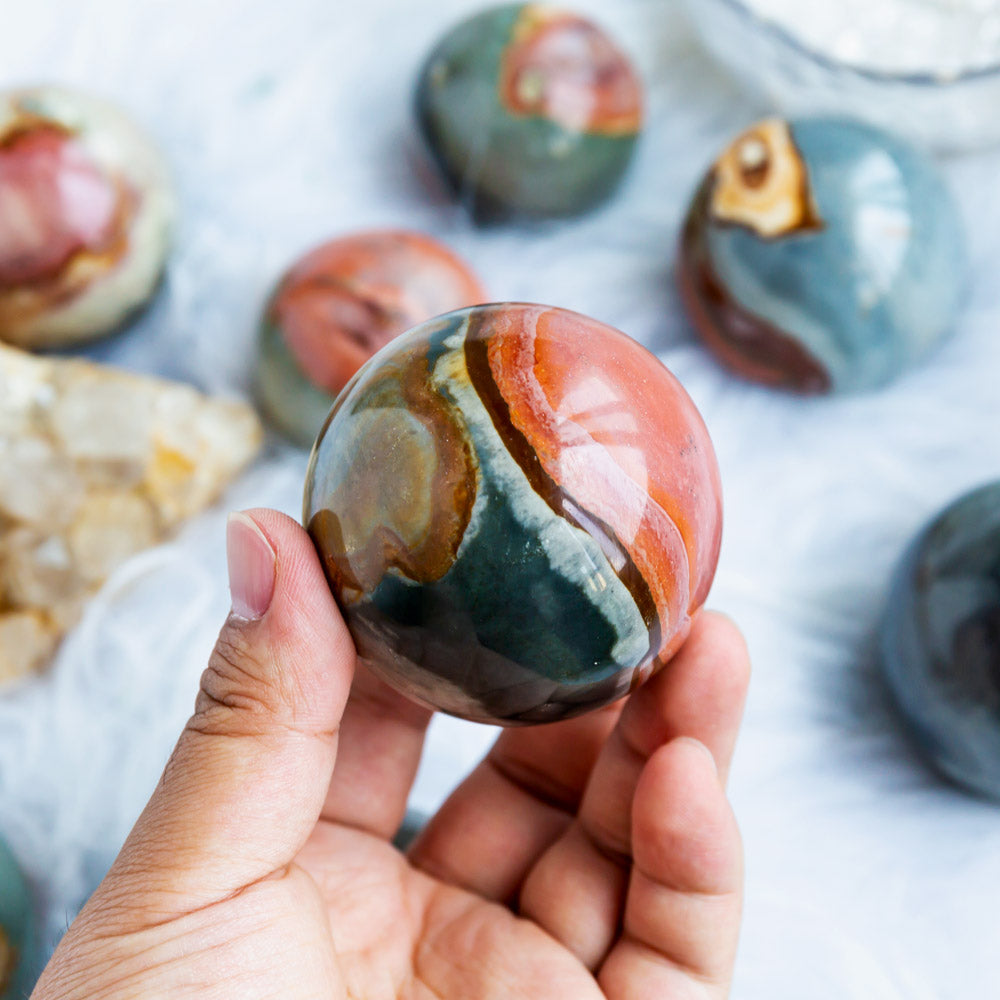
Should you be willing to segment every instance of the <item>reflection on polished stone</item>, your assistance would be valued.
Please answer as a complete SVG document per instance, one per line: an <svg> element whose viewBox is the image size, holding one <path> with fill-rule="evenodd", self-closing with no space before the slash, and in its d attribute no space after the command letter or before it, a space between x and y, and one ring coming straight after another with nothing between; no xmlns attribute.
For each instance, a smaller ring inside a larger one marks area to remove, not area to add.
<svg viewBox="0 0 1000 1000"><path fill-rule="evenodd" d="M687 636L692 615L706 599L716 565L721 535L721 501L717 464L706 428L685 390L654 356L618 330L570 311L537 305L499 304L463 310L429 321L390 343L339 397L313 452L305 490L304 516L361 655L377 674L417 701L466 718L499 723L544 722L575 715L625 695L669 659Z"/></svg>
<svg viewBox="0 0 1000 1000"><path fill-rule="evenodd" d="M768 119L746 130L722 153L697 190L681 235L677 275L688 314L704 342L727 367L750 380L803 393L852 392L880 387L926 355L953 326L966 278L965 245L957 209L932 163L921 151L873 127L845 120L817 118L789 121Z"/></svg>
<svg viewBox="0 0 1000 1000"><path fill-rule="evenodd" d="M622 180L643 124L642 85L627 57L599 27L579 15L543 4L523 3L498 6L469 18L448 32L426 59L417 86L417 116L426 143L442 174L475 218L570 216L586 211L608 198Z"/></svg>

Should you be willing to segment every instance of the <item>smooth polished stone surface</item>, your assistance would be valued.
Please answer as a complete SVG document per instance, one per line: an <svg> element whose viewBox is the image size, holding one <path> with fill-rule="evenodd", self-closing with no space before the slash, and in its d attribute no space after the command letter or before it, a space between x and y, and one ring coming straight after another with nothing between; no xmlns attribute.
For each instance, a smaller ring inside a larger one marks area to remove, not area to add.
<svg viewBox="0 0 1000 1000"><path fill-rule="evenodd" d="M922 753L948 778L974 791L1000 800L1000 481L974 490L949 505L918 535L896 569L881 632L882 656L885 676Z"/></svg>
<svg viewBox="0 0 1000 1000"><path fill-rule="evenodd" d="M493 8L469 18L447 33L429 56L419 77L416 102L419 125L432 155L450 185L478 220L509 216L567 216L582 212L605 200L619 184L631 158L643 122L642 86L627 57L599 27L577 14L541 4L512 4Z"/></svg>
<svg viewBox="0 0 1000 1000"><path fill-rule="evenodd" d="M325 243L305 255L288 270L269 299L261 324L256 391L263 411L277 428L302 446L311 446L336 396L361 365L389 340L433 316L486 301L488 295L468 266L440 242L416 232L389 230L358 233Z"/></svg>
<svg viewBox="0 0 1000 1000"><path fill-rule="evenodd" d="M28 995L33 985L29 980L32 976L30 952L34 944L34 922L31 900L26 882L11 851L0 837L0 1000L17 1000Z"/></svg>
<svg viewBox="0 0 1000 1000"><path fill-rule="evenodd" d="M677 273L683 300L696 329L714 354L733 371L761 383L806 393L862 391L882 386L926 354L949 330L957 314L966 279L966 255L961 223L949 192L927 156L900 140L866 125L840 119L818 118L790 121L768 118L741 134L712 166L695 195L681 235Z"/></svg>
<svg viewBox="0 0 1000 1000"><path fill-rule="evenodd" d="M625 695L668 659L688 635L691 616L704 602L714 574L721 536L721 496L715 453L702 419L682 386L651 353L618 330L569 311L539 305L496 304L437 317L392 342L338 399L313 453L305 489L304 518L363 659L384 679L418 701L462 717L497 723L544 722L575 715Z"/></svg>
<svg viewBox="0 0 1000 1000"><path fill-rule="evenodd" d="M174 207L167 167L150 141L118 108L91 96L62 88L41 87L0 92L0 340L27 348L60 347L93 339L114 331L152 296L164 268Z"/></svg>

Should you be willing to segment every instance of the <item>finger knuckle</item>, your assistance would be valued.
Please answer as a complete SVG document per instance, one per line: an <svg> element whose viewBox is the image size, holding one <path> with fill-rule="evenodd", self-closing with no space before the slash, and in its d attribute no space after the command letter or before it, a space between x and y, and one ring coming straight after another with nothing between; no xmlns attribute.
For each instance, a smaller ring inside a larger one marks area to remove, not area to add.
<svg viewBox="0 0 1000 1000"><path fill-rule="evenodd" d="M252 731L265 721L280 713L284 700L277 671L267 655L236 629L228 628L223 630L210 657L206 670L202 674L195 712L190 724L191 728L215 732Z"/></svg>

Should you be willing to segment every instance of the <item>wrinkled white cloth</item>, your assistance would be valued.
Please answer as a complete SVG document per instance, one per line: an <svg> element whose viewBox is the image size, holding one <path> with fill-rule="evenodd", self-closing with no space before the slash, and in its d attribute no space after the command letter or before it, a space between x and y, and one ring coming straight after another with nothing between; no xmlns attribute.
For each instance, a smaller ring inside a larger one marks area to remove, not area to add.
<svg viewBox="0 0 1000 1000"><path fill-rule="evenodd" d="M442 192L419 147L411 117L413 79L428 46L476 0L339 4L324 0L173 0L166 2L14 0L4 7L0 44L0 86L51 80L86 87L121 102L163 144L179 185L182 216L165 286L155 305L131 330L92 352L103 360L183 378L211 391L245 393L250 381L256 316L270 284L293 257L324 238L365 226L411 226L441 237L475 266L496 298L541 301L573 308L620 327L654 350L683 381L706 419L718 450L725 490L727 528L711 605L734 616L747 635L756 670L730 788L745 837L748 897L734 996L751 1000L937 1000L995 995L1000 978L1000 809L943 785L913 755L879 682L873 640L891 568L911 534L939 507L967 488L1000 476L1000 200L995 196L1000 156L991 152L944 163L968 223L974 268L966 307L956 332L925 364L883 391L857 398L811 400L776 394L730 378L707 357L682 317L672 281L674 247L685 204L704 167L730 135L761 112L703 57L670 0L582 1L629 49L649 86L648 128L621 196L586 219L532 227L473 228ZM224 552L225 511L261 503L299 514L306 454L276 442L214 509L189 523L172 542L129 561L105 587L46 675L0 697L0 824L38 890L53 942L109 862L148 796L193 702L198 678L228 605ZM433 724L413 803L431 809L486 748L490 729L439 717Z"/></svg>

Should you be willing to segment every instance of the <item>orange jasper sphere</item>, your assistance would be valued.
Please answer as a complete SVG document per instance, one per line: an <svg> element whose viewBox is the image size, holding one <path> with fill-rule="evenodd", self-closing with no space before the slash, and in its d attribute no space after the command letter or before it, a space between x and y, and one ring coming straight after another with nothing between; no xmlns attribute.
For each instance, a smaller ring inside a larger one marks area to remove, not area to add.
<svg viewBox="0 0 1000 1000"><path fill-rule="evenodd" d="M440 313L484 301L488 296L474 274L457 256L436 240L415 232L389 230L368 232L337 239L319 246L295 263L281 280L267 304L261 327L258 385L260 402L274 425L303 446L312 443L336 395L367 360L401 332Z"/></svg>

